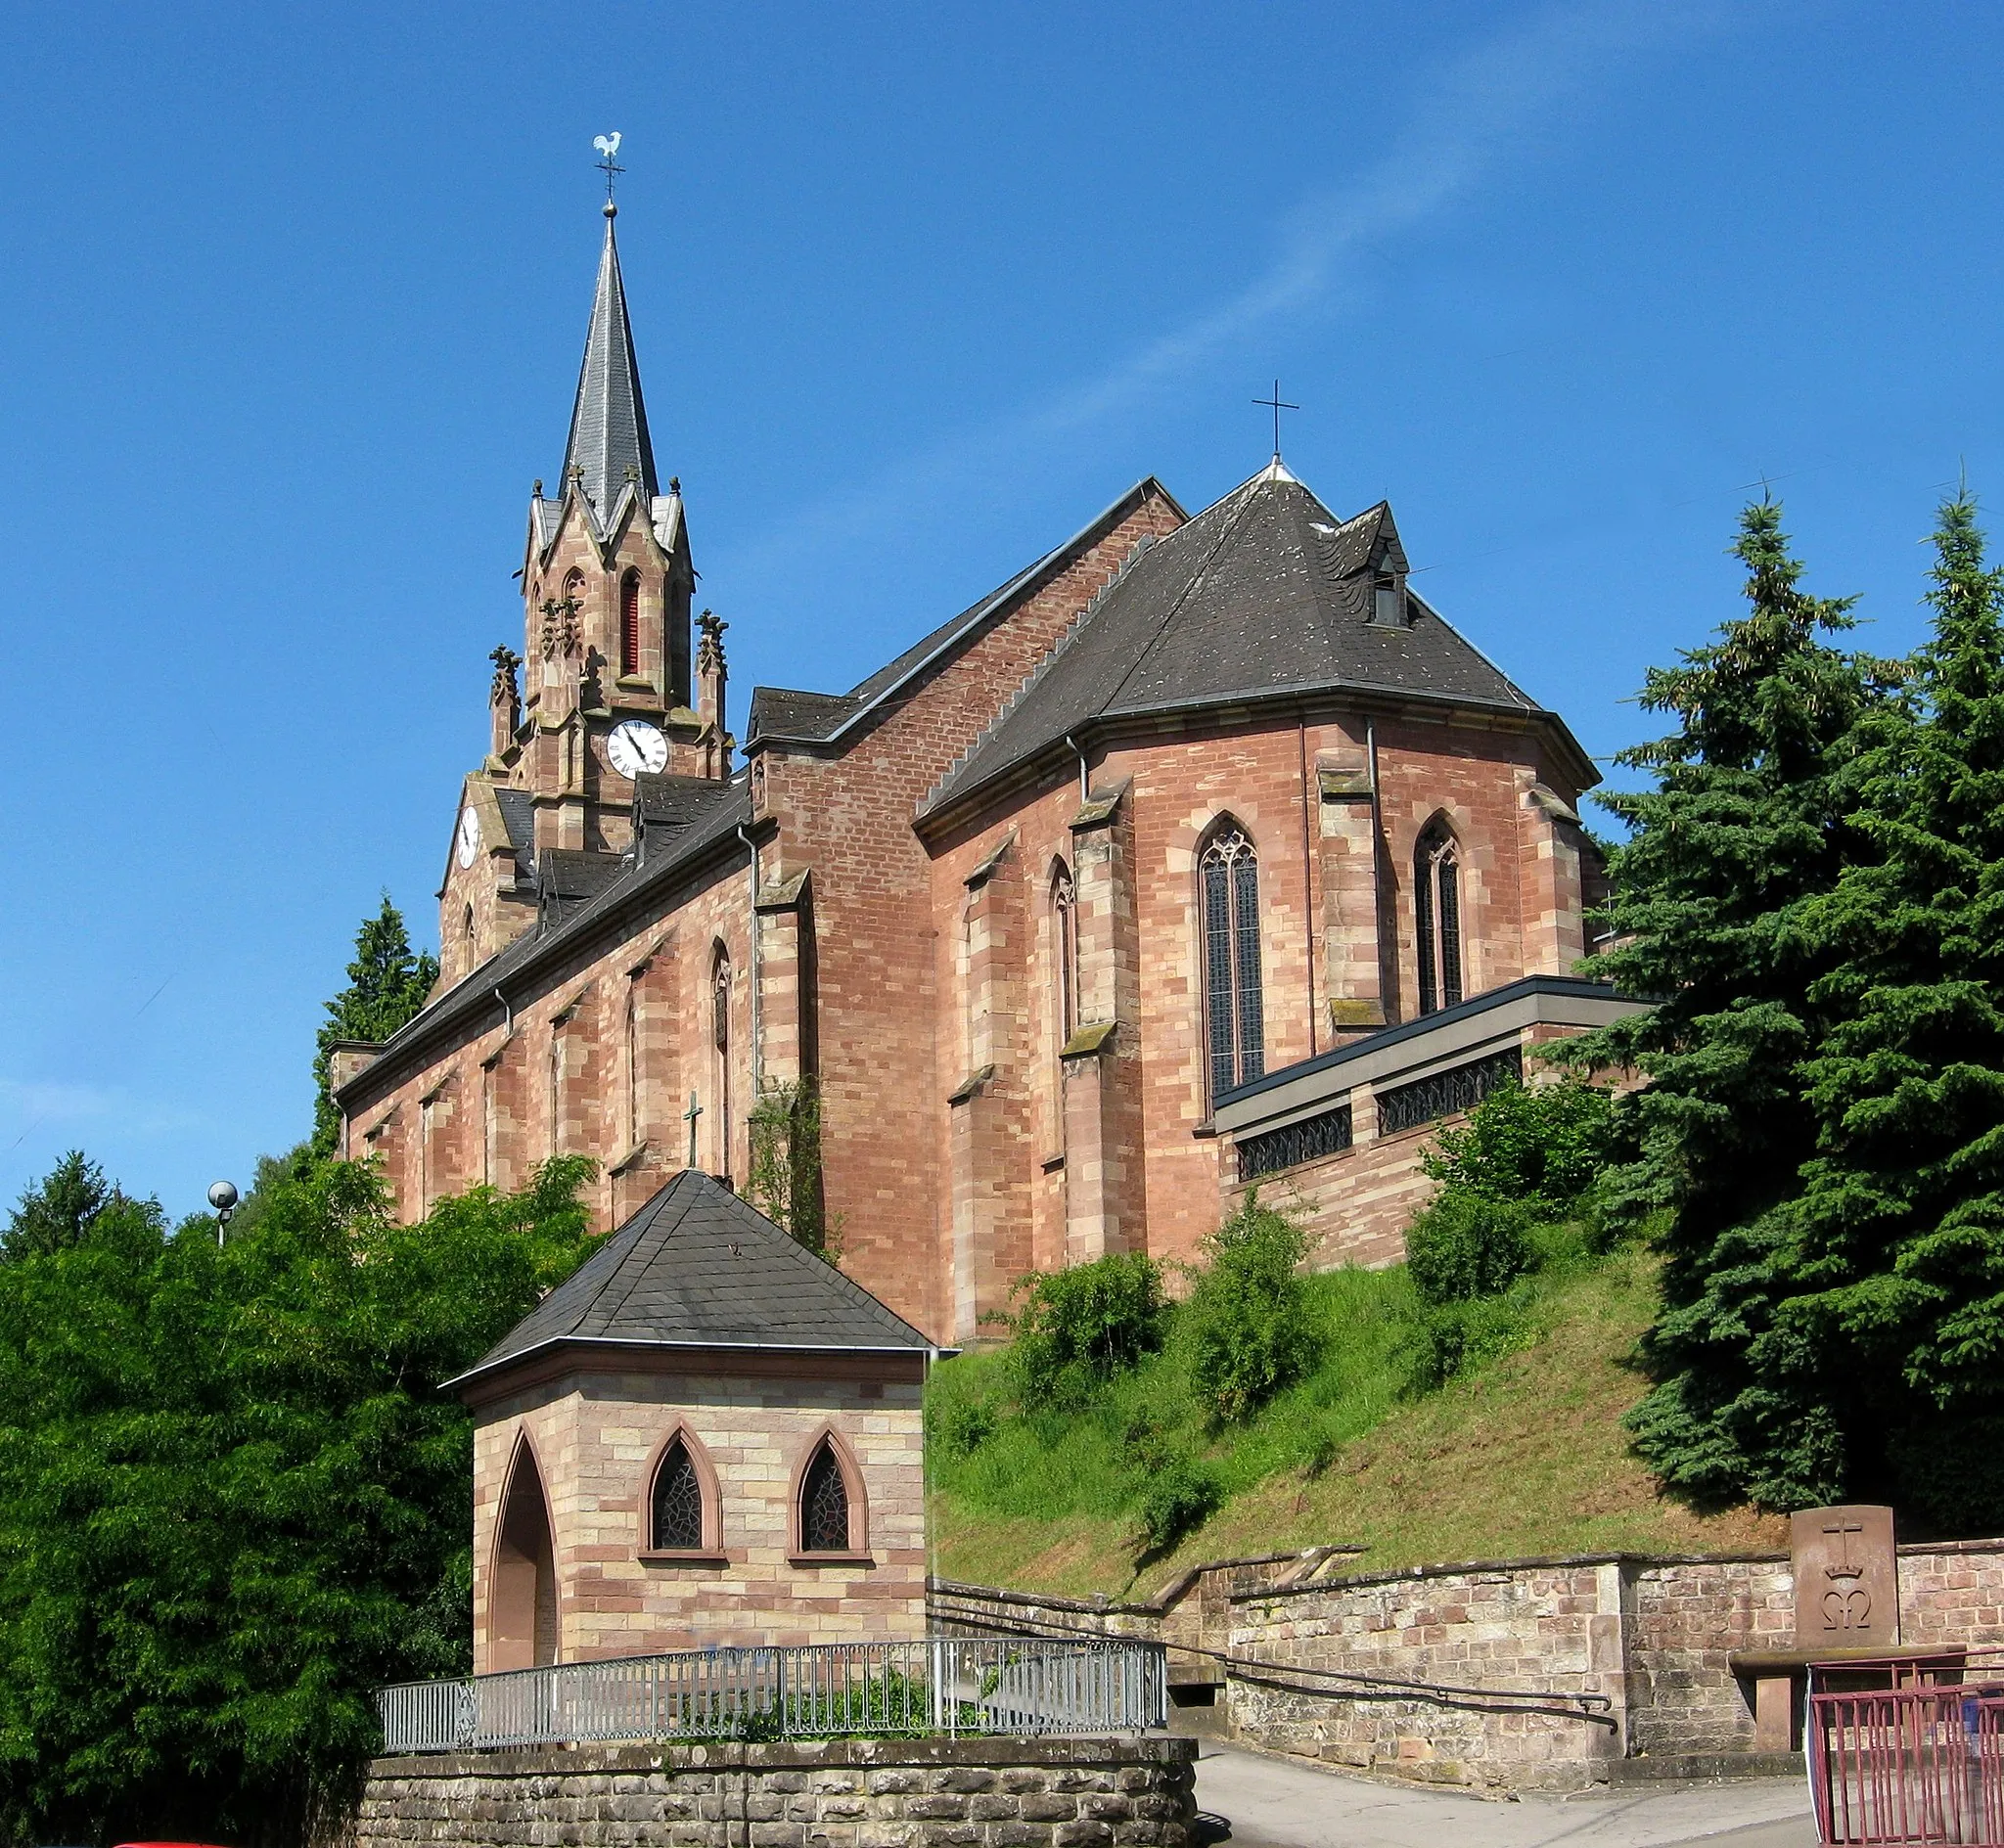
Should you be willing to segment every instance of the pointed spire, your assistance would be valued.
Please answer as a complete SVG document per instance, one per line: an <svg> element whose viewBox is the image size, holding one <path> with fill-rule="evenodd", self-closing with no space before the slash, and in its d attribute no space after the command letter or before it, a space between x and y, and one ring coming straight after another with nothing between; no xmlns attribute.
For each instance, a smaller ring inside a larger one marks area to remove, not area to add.
<svg viewBox="0 0 2004 1848"><path fill-rule="evenodd" d="M604 208L607 224L586 348L570 426L563 478L579 480L601 522L609 521L626 483L633 480L644 510L659 491L614 231L616 207L610 203Z"/></svg>

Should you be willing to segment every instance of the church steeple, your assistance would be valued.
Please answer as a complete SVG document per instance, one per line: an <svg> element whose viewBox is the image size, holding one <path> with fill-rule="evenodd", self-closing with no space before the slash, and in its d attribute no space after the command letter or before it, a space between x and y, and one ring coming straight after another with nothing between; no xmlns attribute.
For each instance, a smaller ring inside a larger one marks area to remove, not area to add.
<svg viewBox="0 0 2004 1848"><path fill-rule="evenodd" d="M562 478L566 484L577 478L602 526L610 523L624 485L632 481L645 510L660 492L631 335L614 227L616 208L610 201L605 206L606 230L588 336L572 415Z"/></svg>

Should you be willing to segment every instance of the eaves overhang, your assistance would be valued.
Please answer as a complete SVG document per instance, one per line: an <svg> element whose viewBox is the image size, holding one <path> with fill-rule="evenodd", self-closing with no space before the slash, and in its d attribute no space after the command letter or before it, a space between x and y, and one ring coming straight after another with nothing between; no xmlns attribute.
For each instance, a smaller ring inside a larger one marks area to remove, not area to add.
<svg viewBox="0 0 2004 1848"><path fill-rule="evenodd" d="M959 1354L957 1347L901 1343L794 1343L779 1341L682 1340L563 1334L479 1365L442 1382L439 1389L474 1404L575 1372L652 1371L704 1372L769 1376L798 1376L807 1374L867 1377L905 1375L920 1380L928 1364Z"/></svg>
<svg viewBox="0 0 2004 1848"><path fill-rule="evenodd" d="M1262 686L1129 707L1094 715L985 780L956 790L939 804L917 812L913 825L922 836L934 836L1006 794L1048 779L1059 765L1073 773L1079 745L1103 744L1155 729L1165 718L1207 716L1236 709L1264 715L1323 713L1344 706L1374 716L1390 715L1400 708L1423 707L1449 720L1458 713L1487 725L1506 718L1524 729L1543 730L1552 740L1582 793L1602 782L1601 774L1561 716L1551 709L1504 701L1486 701L1368 682L1346 681L1307 687L1280 688Z"/></svg>
<svg viewBox="0 0 2004 1848"><path fill-rule="evenodd" d="M611 932L677 878L687 879L749 857L749 848L736 831L717 833L684 856L671 853L657 862L643 862L629 881L619 881L568 917L559 926L535 938L517 960L509 960L520 944L512 944L483 963L384 1043L376 1059L330 1096L344 1115L400 1082L439 1041L452 1039L474 1018L502 1020L551 964L569 958L601 932ZM747 830L755 837L769 834L770 829L748 823ZM518 997L504 1003L498 993L516 989Z"/></svg>

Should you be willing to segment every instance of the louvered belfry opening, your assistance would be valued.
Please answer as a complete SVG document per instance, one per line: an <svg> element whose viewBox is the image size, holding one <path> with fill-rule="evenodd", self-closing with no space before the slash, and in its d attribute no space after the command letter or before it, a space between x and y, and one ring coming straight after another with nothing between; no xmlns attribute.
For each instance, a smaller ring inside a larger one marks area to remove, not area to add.
<svg viewBox="0 0 2004 1848"><path fill-rule="evenodd" d="M1259 937L1257 859L1251 840L1236 823L1227 822L1214 833L1200 855L1200 893L1206 980L1208 1081L1211 1097L1263 1075L1263 1011Z"/></svg>
<svg viewBox="0 0 2004 1848"><path fill-rule="evenodd" d="M850 1512L847 1486L832 1442L824 1437L802 1478L799 1518L802 1553L844 1553L850 1550Z"/></svg>
<svg viewBox="0 0 2004 1848"><path fill-rule="evenodd" d="M701 1482L686 1444L679 1436L664 1451L655 1474L651 1500L651 1545L659 1551L698 1551L704 1546L704 1511Z"/></svg>
<svg viewBox="0 0 2004 1848"><path fill-rule="evenodd" d="M1422 834L1416 845L1414 891L1416 937L1418 1012L1424 1015L1461 1003L1463 990L1458 846L1444 823L1436 818Z"/></svg>
<svg viewBox="0 0 2004 1848"><path fill-rule="evenodd" d="M640 583L638 573L629 571L620 582L620 672L622 676L635 676L641 672Z"/></svg>

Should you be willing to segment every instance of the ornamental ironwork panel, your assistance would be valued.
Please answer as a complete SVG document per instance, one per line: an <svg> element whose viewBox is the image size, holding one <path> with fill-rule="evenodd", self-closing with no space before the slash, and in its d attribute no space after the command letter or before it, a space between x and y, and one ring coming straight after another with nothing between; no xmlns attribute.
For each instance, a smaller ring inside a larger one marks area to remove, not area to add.
<svg viewBox="0 0 2004 1848"><path fill-rule="evenodd" d="M1522 1083L1522 1055L1517 1048L1377 1093L1378 1134L1389 1135L1474 1107L1492 1092L1508 1084Z"/></svg>
<svg viewBox="0 0 2004 1848"><path fill-rule="evenodd" d="M1309 1118L1241 1140L1237 1142L1238 1177L1242 1183L1301 1163L1352 1148L1352 1110L1347 1103Z"/></svg>

